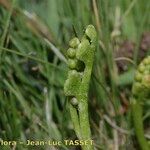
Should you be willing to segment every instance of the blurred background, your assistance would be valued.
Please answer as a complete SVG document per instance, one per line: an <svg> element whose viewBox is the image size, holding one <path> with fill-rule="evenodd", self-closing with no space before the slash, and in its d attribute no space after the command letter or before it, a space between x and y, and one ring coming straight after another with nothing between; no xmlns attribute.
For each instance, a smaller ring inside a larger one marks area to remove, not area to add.
<svg viewBox="0 0 150 150"><path fill-rule="evenodd" d="M97 30L98 36L97 49L95 57L89 92L89 113L92 136L96 150L138 150L138 144L134 135L134 131L130 111L130 104L129 100L133 81L134 71L141 60L149 54L150 46L150 1L144 0L127 0L125 1L117 0L27 0L0 0L0 116L0 138L4 140L11 140L26 141L27 139L38 140L54 140L71 139L73 140L77 138L74 132L68 109L68 104L63 91L63 86L67 75L66 52L69 40L75 36L81 37L87 24L93 24ZM9 150L9 149L18 150L30 149L41 150L75 150L79 150L81 147L67 146L55 147L51 146L27 147L22 145L12 146L2 146L1 144L0 149ZM143 120L146 138L150 140L150 101L143 105L144 111Z"/></svg>

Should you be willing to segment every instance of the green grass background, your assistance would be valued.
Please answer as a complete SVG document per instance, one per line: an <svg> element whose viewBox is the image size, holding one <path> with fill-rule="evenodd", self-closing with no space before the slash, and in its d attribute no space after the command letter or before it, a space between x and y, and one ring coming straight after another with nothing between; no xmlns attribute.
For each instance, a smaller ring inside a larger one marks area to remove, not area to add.
<svg viewBox="0 0 150 150"><path fill-rule="evenodd" d="M64 95L63 88L64 82L67 77L67 66L65 58L69 40L76 35L81 37L85 28L88 24L93 24L96 28L98 35L97 50L95 56L93 71L90 85L89 96L89 108L90 122L92 133L92 137L95 143L95 148L99 150L124 150L128 149L135 150L139 147L134 136L134 130L132 126L132 122L130 112L129 99L131 92L131 87L133 80L133 74L137 63L138 65L139 49L142 33L150 31L150 19L149 15L150 5L150 1L146 0L40 0L22 0L4 1L7 7L4 7L3 0L0 0L0 92L0 138L4 140L17 140L26 141L27 139L40 140L49 140L76 139L68 109L68 103ZM114 58L114 54L120 43L126 40L131 41L135 43L132 62L128 66L128 71L123 71L120 75ZM150 134L149 128L150 118L150 104L147 102L144 107L144 115L145 133ZM20 145L16 147L4 146L0 146L0 149L19 149L17 150L31 149L40 150L44 149L48 150L53 148L48 146L42 147L27 147ZM53 149L79 149L79 147L73 147L61 146ZM123 103L121 95L124 95L127 106ZM123 107L127 111L122 113Z"/></svg>

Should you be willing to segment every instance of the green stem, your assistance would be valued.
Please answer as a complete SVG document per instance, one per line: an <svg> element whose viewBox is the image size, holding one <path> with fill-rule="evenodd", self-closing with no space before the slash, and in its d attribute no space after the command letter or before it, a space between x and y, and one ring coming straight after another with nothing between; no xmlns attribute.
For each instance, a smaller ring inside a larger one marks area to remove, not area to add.
<svg viewBox="0 0 150 150"><path fill-rule="evenodd" d="M143 111L142 108L141 104L140 104L136 101L138 100L132 99L131 104L132 113L133 117L133 120L135 131L136 136L140 146L141 150L150 150L150 148L147 141L146 140L144 136L144 130L142 116Z"/></svg>
<svg viewBox="0 0 150 150"><path fill-rule="evenodd" d="M91 132L89 123L88 110L88 104L86 103L87 99L83 99L85 100L81 102L80 101L79 112L80 127L82 130L81 129L82 140L91 140ZM82 148L84 150L94 150L94 149L93 145L89 144L87 145L83 145Z"/></svg>
<svg viewBox="0 0 150 150"><path fill-rule="evenodd" d="M70 113L73 125L74 126L74 130L78 138L81 139L80 125L79 122L77 111L75 107L73 106L71 105L73 104L69 104Z"/></svg>

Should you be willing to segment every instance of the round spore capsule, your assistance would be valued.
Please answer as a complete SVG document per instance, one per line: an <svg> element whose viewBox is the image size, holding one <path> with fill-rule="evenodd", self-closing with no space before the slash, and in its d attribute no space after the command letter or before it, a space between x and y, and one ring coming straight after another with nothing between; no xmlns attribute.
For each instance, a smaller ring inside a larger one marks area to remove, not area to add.
<svg viewBox="0 0 150 150"><path fill-rule="evenodd" d="M77 60L71 59L69 59L68 62L68 67L71 69L76 69L77 64Z"/></svg>
<svg viewBox="0 0 150 150"><path fill-rule="evenodd" d="M67 50L67 54L69 58L74 58L76 55L76 50L72 48L70 48Z"/></svg>
<svg viewBox="0 0 150 150"><path fill-rule="evenodd" d="M74 96L71 100L71 104L75 106L79 105L78 104L78 101Z"/></svg>
<svg viewBox="0 0 150 150"><path fill-rule="evenodd" d="M69 46L73 48L77 48L77 46L78 46L80 42L78 38L75 37L75 39L74 37L71 41L70 39Z"/></svg>

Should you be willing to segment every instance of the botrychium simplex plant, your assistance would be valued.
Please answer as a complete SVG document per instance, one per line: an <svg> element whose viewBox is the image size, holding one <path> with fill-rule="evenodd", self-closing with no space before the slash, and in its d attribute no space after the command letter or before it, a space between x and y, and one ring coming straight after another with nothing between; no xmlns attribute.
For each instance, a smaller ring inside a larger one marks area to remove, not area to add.
<svg viewBox="0 0 150 150"><path fill-rule="evenodd" d="M150 150L150 145L148 145L148 141L145 139L144 135L143 118L142 119L143 111L143 106L146 101L150 99L150 56L148 56L142 61L138 67L137 72L136 70L135 78L132 89L131 105L132 111L133 120L135 132L137 139L141 149L144 150Z"/></svg>
<svg viewBox="0 0 150 150"><path fill-rule="evenodd" d="M83 36L81 40L80 40L76 37L72 39L69 43L70 48L67 50L68 62L69 71L68 72L68 77L65 83L64 88L64 92L65 94L68 98L71 117L74 127L75 132L79 140L91 140L91 134L89 122L88 109L88 96L89 84L91 76L92 68L94 59L94 55L96 46L96 42L97 36L96 31L93 25L88 25ZM82 149L85 150L93 150L94 148L92 144L88 144L90 145L82 145Z"/></svg>

